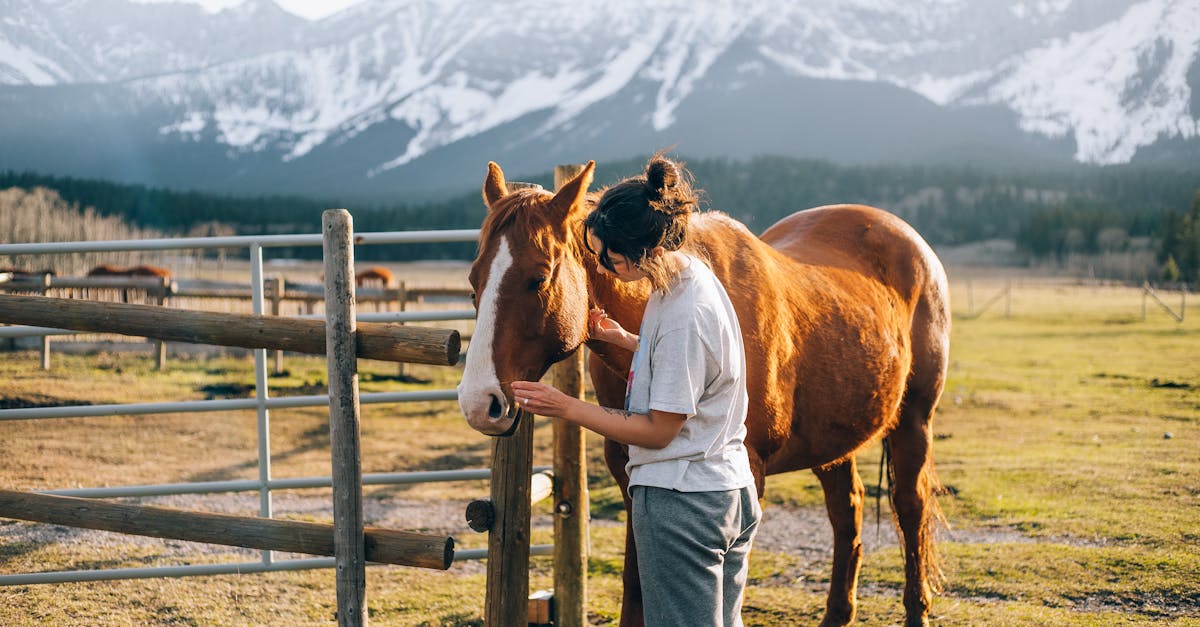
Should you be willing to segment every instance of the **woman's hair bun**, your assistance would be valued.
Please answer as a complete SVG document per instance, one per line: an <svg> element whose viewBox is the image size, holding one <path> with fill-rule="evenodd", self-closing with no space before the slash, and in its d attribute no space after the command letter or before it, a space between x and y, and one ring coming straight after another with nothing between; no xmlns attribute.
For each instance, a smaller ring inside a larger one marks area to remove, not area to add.
<svg viewBox="0 0 1200 627"><path fill-rule="evenodd" d="M647 186L661 197L668 190L676 186L679 180L679 174L678 169L672 161L661 157L656 157L647 164L646 172Z"/></svg>
<svg viewBox="0 0 1200 627"><path fill-rule="evenodd" d="M696 208L697 200L690 187L689 181L685 179L683 170L674 162L657 154L647 165L645 173L645 186L647 202L652 209L670 216L677 216L689 213Z"/></svg>

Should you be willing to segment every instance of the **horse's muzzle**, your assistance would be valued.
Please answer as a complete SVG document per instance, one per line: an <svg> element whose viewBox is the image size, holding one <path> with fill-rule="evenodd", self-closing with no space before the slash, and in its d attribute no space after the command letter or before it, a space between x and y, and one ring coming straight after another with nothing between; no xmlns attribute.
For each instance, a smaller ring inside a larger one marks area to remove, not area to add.
<svg viewBox="0 0 1200 627"><path fill-rule="evenodd" d="M500 437L511 435L515 431L520 419L520 409L514 404L508 402L502 390L497 386L489 390L476 389L473 393L459 386L460 406L469 425L474 429L486 435Z"/></svg>

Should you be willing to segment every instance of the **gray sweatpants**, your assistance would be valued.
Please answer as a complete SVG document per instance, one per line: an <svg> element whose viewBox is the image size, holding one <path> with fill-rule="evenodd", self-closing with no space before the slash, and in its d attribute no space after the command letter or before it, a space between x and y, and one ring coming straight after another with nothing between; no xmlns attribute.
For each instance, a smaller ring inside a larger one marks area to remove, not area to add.
<svg viewBox="0 0 1200 627"><path fill-rule="evenodd" d="M742 626L741 610L748 573L748 556L761 514L754 485L738 490L707 492L683 492L647 486L633 486L630 490L633 503L632 521L635 538L646 625L654 627Z"/></svg>

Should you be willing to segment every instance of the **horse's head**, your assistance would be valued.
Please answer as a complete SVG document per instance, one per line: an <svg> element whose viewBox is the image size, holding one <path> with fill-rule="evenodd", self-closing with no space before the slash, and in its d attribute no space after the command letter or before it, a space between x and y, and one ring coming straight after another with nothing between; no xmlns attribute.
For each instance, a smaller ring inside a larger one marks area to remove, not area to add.
<svg viewBox="0 0 1200 627"><path fill-rule="evenodd" d="M480 231L479 252L469 272L477 315L459 391L459 405L470 426L488 435L507 435L515 428L518 411L512 400L510 383L517 380L538 380L553 363L566 357L581 345L587 336L588 293L578 228L582 221L586 191L593 177L594 162L590 162L579 174L554 194L538 189L509 190L499 165L490 162L482 193L488 212Z"/></svg>

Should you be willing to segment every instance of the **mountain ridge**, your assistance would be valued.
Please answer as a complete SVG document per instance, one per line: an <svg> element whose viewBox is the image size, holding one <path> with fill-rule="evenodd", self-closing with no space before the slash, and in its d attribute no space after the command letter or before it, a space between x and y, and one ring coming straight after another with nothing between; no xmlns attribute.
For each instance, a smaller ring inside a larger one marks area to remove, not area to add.
<svg viewBox="0 0 1200 627"><path fill-rule="evenodd" d="M0 28L0 102L12 115L0 123L0 141L20 149L0 158L0 166L77 175L112 173L114 159L139 159L153 175L128 173L118 180L253 193L314 187L367 194L428 193L462 186L454 170L488 159L544 169L547 159L621 158L672 145L704 156L778 154L855 163L965 159L991 167L1036 160L1055 165L1125 163L1143 159L1179 165L1194 162L1200 130L1200 0L1009 2L1005 3L848 1L813 7L765 2L540 2L517 0L502 6L463 0L370 0L312 23L284 11L269 0L257 0L211 15L189 5L141 5L122 0L5 0L11 15Z"/></svg>

